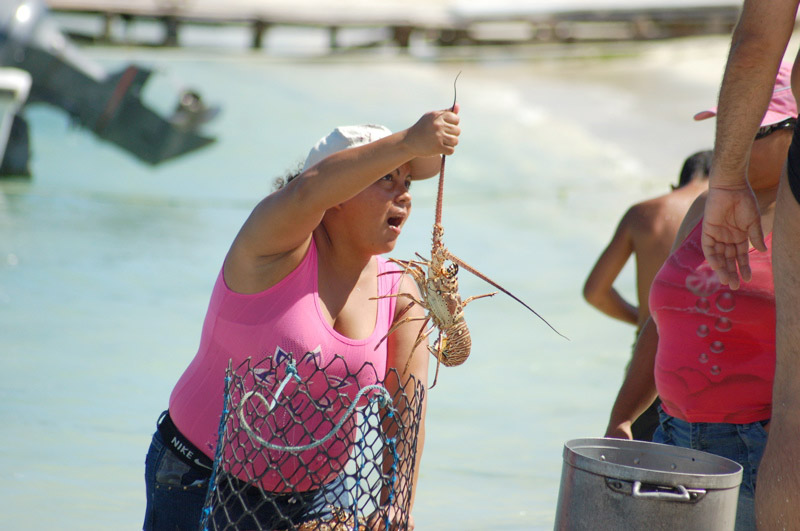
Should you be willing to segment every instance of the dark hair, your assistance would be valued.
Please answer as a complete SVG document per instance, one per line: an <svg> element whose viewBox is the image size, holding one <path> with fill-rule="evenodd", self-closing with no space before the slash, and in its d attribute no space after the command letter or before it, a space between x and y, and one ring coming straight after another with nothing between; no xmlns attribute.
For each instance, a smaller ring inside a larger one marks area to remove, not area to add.
<svg viewBox="0 0 800 531"><path fill-rule="evenodd" d="M682 187L689 183L696 178L701 177L706 178L709 176L712 159L712 150L705 150L696 153L688 157L685 161L681 170L677 188Z"/></svg>
<svg viewBox="0 0 800 531"><path fill-rule="evenodd" d="M303 164L301 163L293 170L288 170L283 177L277 177L274 181L274 191L278 190L282 188L302 173Z"/></svg>

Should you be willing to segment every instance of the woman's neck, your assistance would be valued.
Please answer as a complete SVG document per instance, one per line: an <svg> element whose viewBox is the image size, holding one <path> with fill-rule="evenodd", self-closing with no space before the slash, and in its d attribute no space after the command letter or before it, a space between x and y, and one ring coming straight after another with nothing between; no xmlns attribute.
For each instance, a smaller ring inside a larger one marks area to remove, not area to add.
<svg viewBox="0 0 800 531"><path fill-rule="evenodd" d="M313 234L319 255L320 266L324 267L342 278L358 278L367 267L374 256L348 245L346 238L332 238L324 224L320 224Z"/></svg>

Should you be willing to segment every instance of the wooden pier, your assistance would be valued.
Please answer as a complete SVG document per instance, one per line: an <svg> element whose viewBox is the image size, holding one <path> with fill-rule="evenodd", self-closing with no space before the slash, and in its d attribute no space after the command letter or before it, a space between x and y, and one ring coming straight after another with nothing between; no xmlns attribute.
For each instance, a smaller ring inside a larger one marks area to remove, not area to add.
<svg viewBox="0 0 800 531"><path fill-rule="evenodd" d="M103 21L97 34L70 36L102 43L146 44L164 46L181 46L180 29L189 25L246 27L250 34L250 48L264 48L265 34L272 28L283 26L326 29L331 50L340 49L339 35L342 30L362 28L386 29L389 43L401 48L408 48L413 35L420 36L438 46L499 44L504 45L558 42L649 40L711 34L730 34L738 18L742 3L735 1L705 0L712 5L694 5L678 2L669 7L646 0L639 2L643 7L630 7L631 2L596 0L597 7L590 10L566 1L555 3L506 3L503 8L468 9L469 4L443 0L381 0L365 1L285 0L46 0L52 12L100 17ZM127 24L140 20L156 21L163 26L163 36L156 42L131 42L113 32L114 23L120 20Z"/></svg>

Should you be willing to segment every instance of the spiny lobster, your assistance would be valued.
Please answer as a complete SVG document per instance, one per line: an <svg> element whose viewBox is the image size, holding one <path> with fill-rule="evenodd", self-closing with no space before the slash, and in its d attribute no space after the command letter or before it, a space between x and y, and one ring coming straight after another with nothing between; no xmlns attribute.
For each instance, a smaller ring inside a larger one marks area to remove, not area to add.
<svg viewBox="0 0 800 531"><path fill-rule="evenodd" d="M389 260L399 265L415 280L420 292L420 299L406 292L381 297L407 297L412 301L402 311L378 345L403 324L413 321L425 321L411 351L428 338L436 328L439 332L438 337L428 349L438 360L432 388L436 385L440 364L450 367L462 364L468 358L471 348L470 333L463 315L465 306L476 299L493 296L496 292L473 296L462 301L458 291L457 274L460 266L511 297L537 316L561 337L565 337L544 318L519 298L450 252L443 243L442 208L444 173L446 156L442 155L439 177L431 256L429 260L417 253L418 260ZM417 318L403 317L415 303L427 310L427 316ZM408 369L410 357L403 372ZM454 94L456 89L457 75L454 84ZM451 112L455 109L455 96ZM431 320L432 327L425 329Z"/></svg>

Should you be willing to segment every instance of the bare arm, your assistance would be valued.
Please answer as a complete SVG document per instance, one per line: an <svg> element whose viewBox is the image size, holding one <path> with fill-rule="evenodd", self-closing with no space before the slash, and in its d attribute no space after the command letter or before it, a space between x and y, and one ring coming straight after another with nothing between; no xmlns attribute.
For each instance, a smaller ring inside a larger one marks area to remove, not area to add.
<svg viewBox="0 0 800 531"><path fill-rule="evenodd" d="M257 205L237 235L226 258L225 269L226 279L234 290L246 292L262 289L263 272L283 256L294 253L297 263L304 254L313 230L319 225L326 210L350 199L380 178L412 159L454 153L460 131L457 111L437 111L426 113L412 127L369 144L341 151L330 156L308 169L281 189L268 196Z"/></svg>
<svg viewBox="0 0 800 531"><path fill-rule="evenodd" d="M777 354L772 406L772 413L767 444L758 472L756 495L756 512L758 528L766 530L777 529L797 529L800 522L800 414L800 314L797 310L800 305L800 277L796 274L800 268L800 257L797 252L800 247L800 207L790 191L784 173L777 200L772 248L776 303L777 328L776 339Z"/></svg>
<svg viewBox="0 0 800 531"><path fill-rule="evenodd" d="M632 439L631 425L652 403L657 395L654 376L655 361L659 338L657 327L651 315L645 322L636 343L632 360L613 407L605 437L626 438ZM677 249L696 226L702 216L707 193L703 192L691 205L678 230L671 253Z"/></svg>
<svg viewBox="0 0 800 531"><path fill-rule="evenodd" d="M746 179L746 171L752 142L769 103L776 76L794 25L798 0L745 0L741 16L734 33L719 98L714 156L710 177L709 192L703 227L702 246L708 262L718 274L722 283L738 288L740 275L747 282L751 276L748 257L748 239L761 251L766 251L757 204Z"/></svg>
<svg viewBox="0 0 800 531"><path fill-rule="evenodd" d="M384 430L387 437L395 438L398 443L396 449L397 461L390 450L384 451L384 473L388 473L393 463L400 471L397 475L399 481L411 480L411 499L395 499L390 506L390 521L395 522L402 521L403 512L406 507L408 512L409 529L414 529L414 523L411 514L415 497L425 439L425 420L426 416L429 355L426 340L411 351L420 331L425 314L423 308L414 303L401 317L414 319L399 327L388 339L387 380L387 389L392 395L396 409L395 416L386 423ZM399 291L419 298L418 288L410 277L404 275ZM416 409L415 394L418 383L421 383L424 395L419 420L414 415ZM396 318L411 301L405 297L399 297L395 314ZM371 522L371 528L383 529L382 523L373 518ZM418 425L418 429L415 447L411 447L413 431ZM386 488L382 493L383 503L389 498ZM413 463L413 477L401 472L410 470ZM407 485L398 485L398 492L406 491ZM400 378L400 382L388 369L394 369ZM386 515L380 515L381 521Z"/></svg>
<svg viewBox="0 0 800 531"><path fill-rule="evenodd" d="M793 30L798 0L745 0L739 21L734 31L729 55L719 96L714 154L710 183L711 187L739 189L744 186L749 152L755 135L769 103L778 70Z"/></svg>
<svg viewBox="0 0 800 531"><path fill-rule="evenodd" d="M657 395L654 377L654 367L658 341L658 330L651 316L645 323L636 343L632 360L627 373L614 404L605 436L607 437L632 439L631 425L653 402Z"/></svg>
<svg viewBox="0 0 800 531"><path fill-rule="evenodd" d="M584 284L583 295L587 302L610 317L635 325L638 323L638 307L626 301L613 286L616 279L633 252L633 244L629 221L630 209L620 222L612 239L597 261Z"/></svg>

